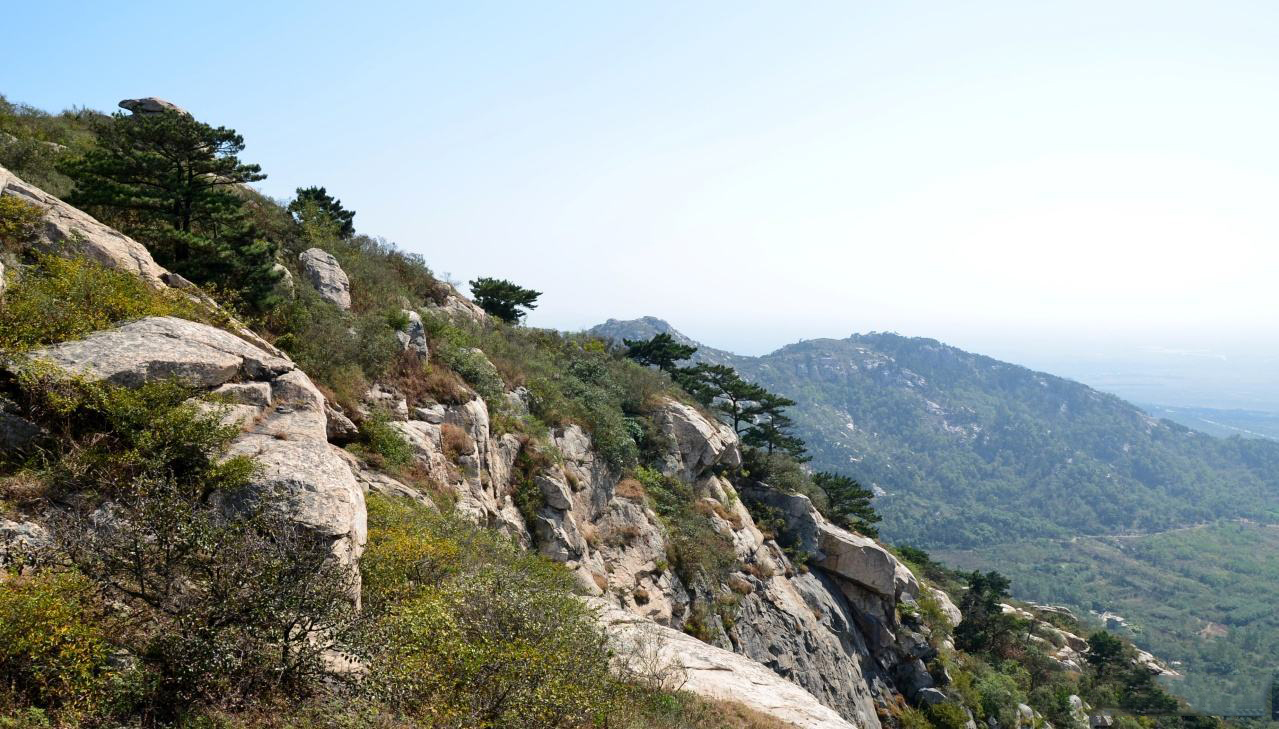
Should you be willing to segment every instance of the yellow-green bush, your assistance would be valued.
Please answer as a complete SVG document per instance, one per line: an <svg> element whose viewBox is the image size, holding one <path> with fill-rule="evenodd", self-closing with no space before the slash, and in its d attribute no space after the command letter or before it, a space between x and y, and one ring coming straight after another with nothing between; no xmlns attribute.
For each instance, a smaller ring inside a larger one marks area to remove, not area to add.
<svg viewBox="0 0 1279 729"><path fill-rule="evenodd" d="M174 291L153 289L137 276L113 270L83 259L67 259L45 255L38 257L35 264L24 269L0 300L0 351L15 352L50 343L74 339L123 321L149 316L171 315L201 321L211 321L212 315L200 305Z"/></svg>
<svg viewBox="0 0 1279 729"><path fill-rule="evenodd" d="M95 709L105 696L107 659L109 647L102 624L91 615L91 593L87 581L72 573L41 572L33 575L16 576L0 574L0 704L15 707L33 706L57 711L72 716Z"/></svg>
<svg viewBox="0 0 1279 729"><path fill-rule="evenodd" d="M369 542L361 563L367 608L377 617L367 645L372 669L367 688L390 707L429 727L549 727L589 725L598 717L612 712L620 687L608 672L609 651L589 609L573 595L569 574L560 566L525 552L503 537L410 503L369 495Z"/></svg>
<svg viewBox="0 0 1279 729"><path fill-rule="evenodd" d="M38 233L40 224L46 212L39 206L14 196L0 196L0 248L7 250L14 251L29 243Z"/></svg>

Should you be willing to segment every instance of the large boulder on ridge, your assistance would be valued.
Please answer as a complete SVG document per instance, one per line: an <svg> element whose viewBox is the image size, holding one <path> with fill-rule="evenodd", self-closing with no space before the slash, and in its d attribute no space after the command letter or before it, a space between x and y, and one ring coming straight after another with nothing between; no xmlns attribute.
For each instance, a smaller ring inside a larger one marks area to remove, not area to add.
<svg viewBox="0 0 1279 729"><path fill-rule="evenodd" d="M135 115L157 114L167 112L175 112L187 116L191 114L181 107L169 101L155 97L144 97L136 99L125 99L118 102L119 107L129 111Z"/></svg>

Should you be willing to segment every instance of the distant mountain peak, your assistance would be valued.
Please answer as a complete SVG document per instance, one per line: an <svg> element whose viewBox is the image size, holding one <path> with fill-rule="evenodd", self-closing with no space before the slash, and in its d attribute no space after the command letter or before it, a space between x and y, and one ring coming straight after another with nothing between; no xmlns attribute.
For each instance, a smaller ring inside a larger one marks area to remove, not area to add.
<svg viewBox="0 0 1279 729"><path fill-rule="evenodd" d="M587 330L588 334L613 341L619 344L624 340L647 340L659 334L668 334L679 343L697 347L699 351L693 356L693 361L721 364L739 360L743 358L730 352L709 347L685 335L673 327L669 322L654 316L644 316L636 319L622 320L612 318Z"/></svg>

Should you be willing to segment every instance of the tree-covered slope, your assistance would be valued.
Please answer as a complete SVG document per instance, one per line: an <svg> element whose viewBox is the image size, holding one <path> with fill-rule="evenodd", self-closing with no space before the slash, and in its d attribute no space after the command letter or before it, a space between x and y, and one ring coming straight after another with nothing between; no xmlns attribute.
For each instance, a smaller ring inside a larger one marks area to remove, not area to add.
<svg viewBox="0 0 1279 729"><path fill-rule="evenodd" d="M941 548L997 544L1020 538L1160 530L1225 517L1279 518L1279 445L1267 441L1215 438L1151 416L1118 398L1065 379L974 354L927 339L872 332L839 340L825 339L800 342L761 357L733 357L732 364L746 376L798 402L792 412L817 468L846 472L883 491L876 504L884 515L883 534L891 540ZM622 335L626 328L616 321L607 334Z"/></svg>

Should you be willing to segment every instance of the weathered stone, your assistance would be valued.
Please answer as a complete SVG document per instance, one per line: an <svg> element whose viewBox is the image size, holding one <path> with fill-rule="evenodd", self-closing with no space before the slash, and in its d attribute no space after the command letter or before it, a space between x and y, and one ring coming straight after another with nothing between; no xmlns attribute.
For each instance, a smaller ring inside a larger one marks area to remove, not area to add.
<svg viewBox="0 0 1279 729"><path fill-rule="evenodd" d="M177 378L198 386L214 387L235 379L267 379L293 369L293 363L270 354L221 329L173 317L150 317L129 323L117 328L93 333L84 339L66 342L34 351L29 355L31 359L47 361L65 370L129 387L160 379Z"/></svg>
<svg viewBox="0 0 1279 729"><path fill-rule="evenodd" d="M175 112L186 116L190 116L189 112L174 103L155 97L145 97L137 99L126 99L119 102L119 107L129 111L135 115L155 114L169 112Z"/></svg>
<svg viewBox="0 0 1279 729"><path fill-rule="evenodd" d="M353 441L359 434L359 428L344 414L333 406L326 404L325 414L326 418L326 433L329 440L336 443L347 443Z"/></svg>
<svg viewBox="0 0 1279 729"><path fill-rule="evenodd" d="M430 313L439 315L449 319L473 322L479 324L487 324L490 318L488 314L480 307L451 289L451 293L447 296L442 304L432 303L425 308Z"/></svg>
<svg viewBox="0 0 1279 729"><path fill-rule="evenodd" d="M929 706L947 702L948 698L944 692L936 688L925 688L916 692L914 700L920 706Z"/></svg>
<svg viewBox="0 0 1279 729"><path fill-rule="evenodd" d="M407 323L404 329L396 332L396 336L404 351L413 351L424 357L429 354L429 349L425 331L421 317L415 310L406 309L401 311L407 319Z"/></svg>
<svg viewBox="0 0 1279 729"><path fill-rule="evenodd" d="M929 586L927 589L928 593L938 604L941 610L946 616L953 626L959 625L962 620L962 613L956 605L952 601L947 593L937 588Z"/></svg>
<svg viewBox="0 0 1279 729"><path fill-rule="evenodd" d="M841 529L822 520L818 524L818 540L821 557L815 560L815 564L823 569L852 581L888 598L896 598L906 584L913 582L916 593L919 588L912 574L902 566L896 558L872 539Z"/></svg>
<svg viewBox="0 0 1279 729"><path fill-rule="evenodd" d="M299 261L303 275L317 291L321 297L342 309L349 310L351 306L350 288L349 279L334 256L319 248L311 248L299 255Z"/></svg>
<svg viewBox="0 0 1279 729"><path fill-rule="evenodd" d="M741 461L736 437L731 428L714 419L704 416L693 407L667 398L653 415L653 420L664 436L670 440L674 446L663 461L662 470L666 475L678 477L691 482L696 480L714 466L737 467Z"/></svg>
<svg viewBox="0 0 1279 729"><path fill-rule="evenodd" d="M51 537L45 528L33 522L16 522L0 517L0 567L7 566L25 557L30 558L32 554L51 545Z"/></svg>
<svg viewBox="0 0 1279 729"><path fill-rule="evenodd" d="M45 209L44 223L32 245L35 249L66 257L82 256L109 268L138 275L157 288L164 285L161 277L166 271L157 264L141 244L105 225L90 216L35 187L24 182L5 168L0 167L0 195L16 197Z"/></svg>
<svg viewBox="0 0 1279 729"><path fill-rule="evenodd" d="M276 295L286 299L290 299L294 296L295 290L295 284L293 276L287 267L280 263L275 263L271 269L271 273L278 278L272 290Z"/></svg>
<svg viewBox="0 0 1279 729"><path fill-rule="evenodd" d="M853 729L859 726L844 718L799 686L786 680L758 663L738 654L709 645L674 629L661 626L596 599L588 600L599 610L600 619L622 662L632 659L645 666L656 666L671 677L672 685L706 698L736 702L800 729ZM861 729L879 726L877 720L871 725L862 725Z"/></svg>

